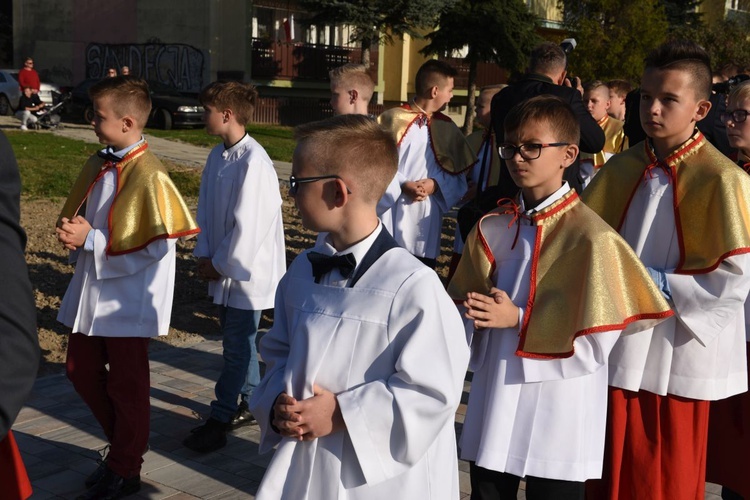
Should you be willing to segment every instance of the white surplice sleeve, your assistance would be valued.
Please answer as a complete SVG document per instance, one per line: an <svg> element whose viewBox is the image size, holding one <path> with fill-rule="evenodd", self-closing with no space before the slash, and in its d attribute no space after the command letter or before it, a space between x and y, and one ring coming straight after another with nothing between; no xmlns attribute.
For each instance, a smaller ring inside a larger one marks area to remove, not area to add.
<svg viewBox="0 0 750 500"><path fill-rule="evenodd" d="M234 221L234 227L223 239L212 258L213 265L221 275L239 281L249 281L251 277L251 268L254 261L269 234L278 225L278 219L281 215L279 208L282 202L276 177L267 173L265 168L257 175L248 175L248 169L260 169L266 166L260 162L252 162L237 181L240 185L236 204L232 209ZM267 172L274 172L271 167Z"/></svg>
<svg viewBox="0 0 750 500"><path fill-rule="evenodd" d="M387 379L370 382L338 394L337 399L361 469L368 484L376 484L406 471L423 457L441 431L453 420L455 411L460 401L468 358L468 351L461 319L434 272L426 268L418 271L406 280L397 293L389 317L389 339L395 348L395 372Z"/></svg>
<svg viewBox="0 0 750 500"><path fill-rule="evenodd" d="M708 273L692 275L665 273L671 291L675 314L678 319L701 345L706 346L730 324L743 309L750 290L750 254L741 254L727 258L714 270Z"/></svg>
<svg viewBox="0 0 750 500"><path fill-rule="evenodd" d="M435 172L431 173L431 176L440 187L432 197L435 203L437 203L443 213L448 211L459 202L468 190L468 186L466 177L463 173L459 174L452 174L440 168Z"/></svg>
<svg viewBox="0 0 750 500"><path fill-rule="evenodd" d="M273 405L278 395L286 391L286 386L284 376L289 355L289 344L290 338L284 304L287 285L287 276L281 279L276 292L274 322L272 328L261 338L259 351L266 366L265 374L260 383L252 393L249 406L259 425L261 433L259 452L266 453L281 441L281 435L272 429L271 413L273 409Z"/></svg>
<svg viewBox="0 0 750 500"><path fill-rule="evenodd" d="M192 254L197 258L206 258L210 257L210 247L207 232L205 228L209 227L206 211L207 197L207 187L208 183L207 179L212 169L210 168L212 163L211 158L214 155L213 150L210 154L203 172L199 189L198 205L196 215L196 223L201 230L196 237L196 244Z"/></svg>
<svg viewBox="0 0 750 500"><path fill-rule="evenodd" d="M108 239L108 230L100 229L92 229L94 245L93 253L95 265L96 279L102 280L134 275L151 265L161 261L176 246L176 238L163 238L152 241L145 248L130 253L119 255L107 255L106 250Z"/></svg>

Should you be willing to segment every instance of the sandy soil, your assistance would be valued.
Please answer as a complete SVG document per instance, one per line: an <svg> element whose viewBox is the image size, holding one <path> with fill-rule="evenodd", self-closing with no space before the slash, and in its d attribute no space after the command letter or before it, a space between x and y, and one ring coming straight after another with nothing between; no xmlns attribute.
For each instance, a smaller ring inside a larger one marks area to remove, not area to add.
<svg viewBox="0 0 750 500"><path fill-rule="evenodd" d="M38 316L39 339L43 357L39 374L59 373L64 367L68 328L56 321L58 309L74 269L68 262L68 254L56 240L53 229L55 220L64 200L25 199L21 199L21 222L27 233L27 261L36 299ZM194 344L208 338L218 339L218 322L215 317L215 308L206 294L206 284L197 279L192 254L194 239L178 243L176 284L171 326L169 335L151 343L151 350L164 349L164 343L174 346L185 346ZM287 248L287 258L289 262L301 251L313 245L315 235L302 227L292 201L286 195L286 189L282 188L285 202L283 207ZM454 221L447 218L444 225L443 246L443 255L439 260L438 273L444 276L452 247ZM272 311L266 311L260 328L268 328L272 323ZM195 209L198 200L188 200L191 207Z"/></svg>

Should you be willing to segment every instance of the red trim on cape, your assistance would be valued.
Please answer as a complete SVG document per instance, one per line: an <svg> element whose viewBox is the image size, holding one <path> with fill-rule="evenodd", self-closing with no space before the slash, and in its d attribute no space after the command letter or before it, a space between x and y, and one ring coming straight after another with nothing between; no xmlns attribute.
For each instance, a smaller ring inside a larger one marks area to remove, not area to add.
<svg viewBox="0 0 750 500"><path fill-rule="evenodd" d="M541 247L541 242L543 230L543 226L536 226L538 227L535 239L534 248L532 256L532 264L530 270L530 282L529 297L527 301L526 308L521 329L519 333L519 343L516 352L522 351L525 342L529 322L532 314L535 301L537 278L537 269Z"/></svg>

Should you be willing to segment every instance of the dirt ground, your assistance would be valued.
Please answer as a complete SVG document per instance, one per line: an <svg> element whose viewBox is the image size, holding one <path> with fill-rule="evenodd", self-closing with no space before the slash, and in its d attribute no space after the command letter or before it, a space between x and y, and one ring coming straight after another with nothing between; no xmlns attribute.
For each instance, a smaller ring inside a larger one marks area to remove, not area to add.
<svg viewBox="0 0 750 500"><path fill-rule="evenodd" d="M27 233L27 262L36 300L39 338L43 358L39 371L40 375L61 372L64 367L68 328L56 321L59 306L74 270L68 263L68 252L57 242L53 229L55 220L64 200L25 199L21 199L21 223ZM171 325L169 335L151 342L151 351L163 348L165 343L174 346L188 346L209 338L218 339L218 322L215 317L215 307L206 294L207 286L196 277L192 251L196 242L192 240L178 242L176 283ZM282 188L287 260L291 261L299 252L314 245L315 235L302 227L292 200L286 196L286 189ZM452 219L445 219L442 256L439 260L438 274L445 276L452 246L452 237L455 225ZM260 329L271 327L272 322L272 311L265 311ZM198 200L187 200L194 211Z"/></svg>

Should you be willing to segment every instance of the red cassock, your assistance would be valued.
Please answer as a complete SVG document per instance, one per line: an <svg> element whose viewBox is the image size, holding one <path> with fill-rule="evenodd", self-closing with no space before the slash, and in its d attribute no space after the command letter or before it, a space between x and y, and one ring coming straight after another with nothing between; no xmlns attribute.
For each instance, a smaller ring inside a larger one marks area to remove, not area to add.
<svg viewBox="0 0 750 500"><path fill-rule="evenodd" d="M30 497L32 493L32 488L20 453L11 430L8 434L0 443L0 485L2 485L0 492L0 497L4 500L24 500Z"/></svg>

